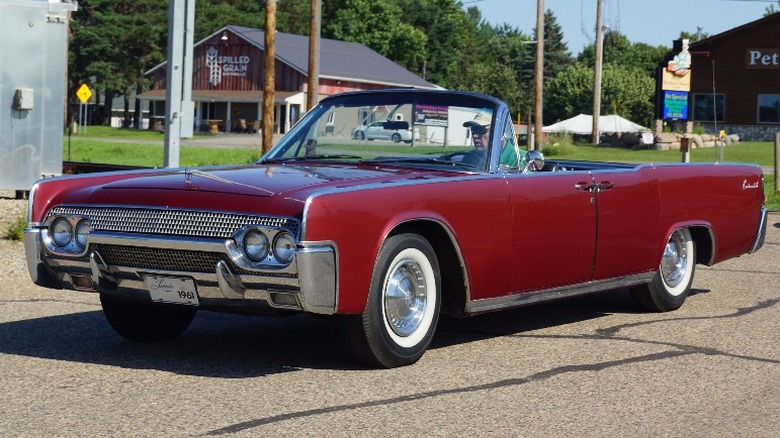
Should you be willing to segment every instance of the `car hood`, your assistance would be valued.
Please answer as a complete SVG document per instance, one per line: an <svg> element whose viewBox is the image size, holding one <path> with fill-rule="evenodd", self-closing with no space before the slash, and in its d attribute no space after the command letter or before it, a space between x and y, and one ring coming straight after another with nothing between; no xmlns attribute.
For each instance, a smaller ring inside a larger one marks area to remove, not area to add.
<svg viewBox="0 0 780 438"><path fill-rule="evenodd" d="M276 204L287 207L274 210L280 214L295 214L299 212L308 197L319 192L336 190L374 183L439 178L449 173L433 173L429 171L348 164L332 164L298 165L250 165L233 167L182 169L136 175L128 174L128 178L90 185L72 192L61 200L61 204L122 205L136 205L215 210L248 211L269 210L262 205Z"/></svg>
<svg viewBox="0 0 780 438"><path fill-rule="evenodd" d="M345 165L298 166L286 165L241 166L239 167L208 169L183 169L163 174L122 180L104 185L101 189L110 190L165 190L207 192L264 197L268 197L313 186L332 186L347 182L363 182L384 181L390 179L407 178L413 175L417 177L420 172L416 171Z"/></svg>

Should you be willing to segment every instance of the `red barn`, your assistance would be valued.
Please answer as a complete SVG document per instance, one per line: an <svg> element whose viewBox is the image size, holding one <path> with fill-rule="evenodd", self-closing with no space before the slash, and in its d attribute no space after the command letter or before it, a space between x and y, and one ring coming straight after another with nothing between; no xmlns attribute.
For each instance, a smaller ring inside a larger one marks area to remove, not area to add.
<svg viewBox="0 0 780 438"><path fill-rule="evenodd" d="M258 29L228 25L196 43L193 49L192 99L195 103L195 130L215 129L231 131L258 129L262 114L264 64L264 32ZM319 95L324 97L338 92L394 87L439 88L362 44L326 39L320 39ZM308 53L309 37L278 32L275 36L275 133L284 133L295 123L305 110L308 75ZM165 115L166 63L162 63L148 72L153 81L152 89L138 96L142 100L149 101L151 117Z"/></svg>

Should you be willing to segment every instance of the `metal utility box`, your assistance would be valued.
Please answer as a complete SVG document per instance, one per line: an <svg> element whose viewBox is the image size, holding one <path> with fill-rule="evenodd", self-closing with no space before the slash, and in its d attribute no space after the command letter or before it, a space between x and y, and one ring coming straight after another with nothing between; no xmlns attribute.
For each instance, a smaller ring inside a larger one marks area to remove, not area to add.
<svg viewBox="0 0 780 438"><path fill-rule="evenodd" d="M69 14L77 9L76 1L46 0L0 0L0 190L28 190L39 178L62 174L62 150L64 123Z"/></svg>

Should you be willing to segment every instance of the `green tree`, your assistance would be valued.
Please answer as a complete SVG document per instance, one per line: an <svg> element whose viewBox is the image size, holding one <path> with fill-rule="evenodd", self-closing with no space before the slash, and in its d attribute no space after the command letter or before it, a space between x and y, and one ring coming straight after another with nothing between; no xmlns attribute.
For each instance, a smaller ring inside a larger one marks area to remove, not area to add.
<svg viewBox="0 0 780 438"><path fill-rule="evenodd" d="M551 10L547 10L544 14L544 73L545 77L554 77L560 72L568 68L574 61L572 56L568 49L567 45L564 41L564 35L561 26L559 25L555 16ZM533 30L535 35L536 29Z"/></svg>
<svg viewBox="0 0 780 438"><path fill-rule="evenodd" d="M548 124L575 116L581 113L591 114L593 105L593 89L594 69L582 63L576 63L545 83L545 118Z"/></svg>
<svg viewBox="0 0 780 438"><path fill-rule="evenodd" d="M299 35L309 35L310 32L311 0L284 0L277 3L276 27L278 31L288 33ZM321 8L324 8L323 1L320 0ZM322 28L322 20L320 20L320 27ZM263 22L259 28L262 28Z"/></svg>
<svg viewBox="0 0 780 438"><path fill-rule="evenodd" d="M99 96L105 96L105 100L97 102L103 109L91 123L109 124L113 97L121 95L127 96L144 91L150 85L144 73L165 60L168 34L167 22L168 0L81 0L78 11L73 14L71 24L72 38L70 42L69 73L70 79L68 96L73 96L78 85L82 83L89 83ZM261 27L263 14L257 2L252 0L196 1L195 28L196 41L215 31L226 24ZM137 102L135 126L138 125L141 112ZM129 113L126 98L125 115Z"/></svg>
<svg viewBox="0 0 780 438"><path fill-rule="evenodd" d="M655 81L642 68L625 65L609 64L604 66L604 74L602 84L602 114L615 114L620 115L644 126L650 126L653 116L653 98L655 91Z"/></svg>
<svg viewBox="0 0 780 438"><path fill-rule="evenodd" d="M426 80L446 88L454 88L463 63L462 55L469 56L467 49L473 40L469 20L460 3L453 0L394 0L402 12L403 21L420 31L420 37L424 39L423 63L419 66L410 66L411 70L423 76Z"/></svg>
<svg viewBox="0 0 780 438"><path fill-rule="evenodd" d="M144 72L149 68L165 59L162 51L164 36L167 26L164 0L140 0L136 1L116 0L85 0L80 3L79 11L73 16L72 25L73 38L70 43L71 55L69 69L70 82L68 95L73 97L73 90L81 83L89 83L92 88L105 97L105 111L99 114L101 123L108 123L113 97L119 95L129 95L145 83Z"/></svg>
<svg viewBox="0 0 780 438"><path fill-rule="evenodd" d="M615 31L608 31L604 37L603 64L612 64L630 67L639 67L652 77L656 77L658 67L663 60L669 50L669 47L659 46L654 47L644 43L638 43L632 44L625 35ZM590 44L584 48L577 58L577 62L592 66L595 64L595 44Z"/></svg>
<svg viewBox="0 0 780 438"><path fill-rule="evenodd" d="M652 98L655 91L655 81L640 68L614 64L605 64L603 68L602 85L601 114L617 114L636 122L647 126L651 121L653 116ZM575 116L580 113L589 114L593 113L593 89L594 73L593 68L582 63L576 63L548 82L545 92L545 117L550 121L557 121Z"/></svg>
<svg viewBox="0 0 780 438"><path fill-rule="evenodd" d="M709 37L709 34L705 32L702 32L700 36L698 31L694 33L682 31L680 34L680 39L687 39L691 42L695 42Z"/></svg>
<svg viewBox="0 0 780 438"><path fill-rule="evenodd" d="M209 35L228 24L262 29L265 22L264 18L265 14L264 2L259 2L255 0L196 0L194 39L197 41ZM165 5L164 10L167 11L168 1L164 1Z"/></svg>

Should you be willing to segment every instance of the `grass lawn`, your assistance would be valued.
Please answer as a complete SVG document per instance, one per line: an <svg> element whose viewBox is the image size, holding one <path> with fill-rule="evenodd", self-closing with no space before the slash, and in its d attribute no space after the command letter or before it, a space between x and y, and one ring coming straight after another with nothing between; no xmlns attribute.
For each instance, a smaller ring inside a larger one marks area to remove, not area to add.
<svg viewBox="0 0 780 438"><path fill-rule="evenodd" d="M99 126L87 127L87 133L63 137L63 160L70 161L152 167L162 167L164 162L164 135L160 132L145 130L121 129ZM236 148L213 148L184 146L180 148L180 166L203 166L229 164L250 163L258 160L261 155L260 149ZM210 135L196 135L195 139L211 137Z"/></svg>
<svg viewBox="0 0 780 438"><path fill-rule="evenodd" d="M152 167L163 167L163 134L157 132L94 126L87 128L87 133L63 138L64 160ZM681 162L681 155L679 151L634 150L622 148L588 145L549 146L545 148L546 157L552 159L569 159L642 163ZM215 148L182 146L180 152L180 166L196 166L252 163L261 157L261 150L253 148ZM744 142L736 145L726 146L723 151L724 162L755 163L769 170L774 162L774 148L772 142ZM702 148L691 151L691 162L714 162L718 160L719 148ZM767 206L773 210L780 210L780 200L774 195L774 176L770 170L765 176L765 192L768 201ZM409 146L389 144L382 147L384 152L401 153ZM449 152L456 148L425 147L432 153ZM365 147L358 145L339 145L340 149L359 149ZM375 149L377 145L371 144L370 148Z"/></svg>

